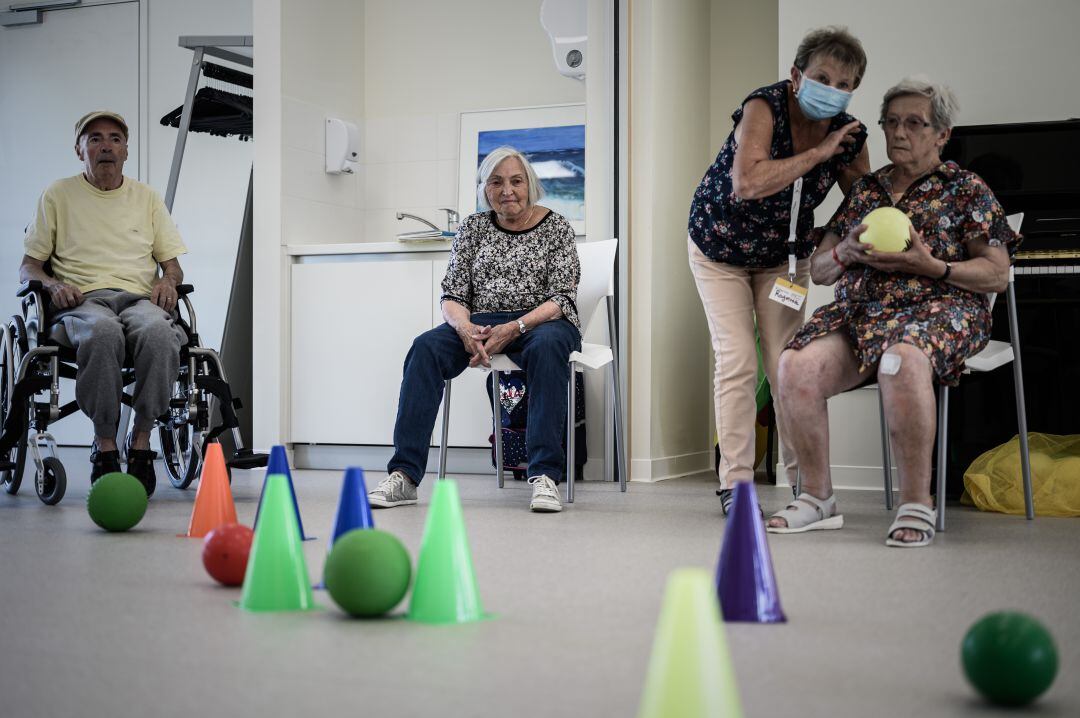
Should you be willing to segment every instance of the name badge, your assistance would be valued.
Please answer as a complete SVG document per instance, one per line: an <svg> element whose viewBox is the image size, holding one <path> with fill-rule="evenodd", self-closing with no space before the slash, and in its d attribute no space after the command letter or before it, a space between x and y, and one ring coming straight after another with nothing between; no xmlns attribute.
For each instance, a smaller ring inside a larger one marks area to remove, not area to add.
<svg viewBox="0 0 1080 718"><path fill-rule="evenodd" d="M783 278L777 278L769 296L770 299L797 311L801 309L806 299L808 290Z"/></svg>

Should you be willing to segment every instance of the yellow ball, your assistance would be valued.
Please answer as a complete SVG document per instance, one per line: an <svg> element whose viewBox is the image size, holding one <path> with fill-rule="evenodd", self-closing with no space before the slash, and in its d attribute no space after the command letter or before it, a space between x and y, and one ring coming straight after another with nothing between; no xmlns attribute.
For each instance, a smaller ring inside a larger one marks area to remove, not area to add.
<svg viewBox="0 0 1080 718"><path fill-rule="evenodd" d="M859 237L860 242L871 244L876 252L901 252L907 250L911 244L909 230L911 223L906 214L900 210L893 207L880 207L870 212L863 220L863 224L867 225L868 229Z"/></svg>

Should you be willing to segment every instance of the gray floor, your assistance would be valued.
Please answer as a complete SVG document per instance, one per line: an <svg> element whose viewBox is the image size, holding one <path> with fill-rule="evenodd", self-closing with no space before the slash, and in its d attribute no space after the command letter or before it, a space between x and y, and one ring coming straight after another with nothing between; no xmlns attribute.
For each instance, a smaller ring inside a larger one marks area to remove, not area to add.
<svg viewBox="0 0 1080 718"><path fill-rule="evenodd" d="M175 538L185 529L194 494L161 487L140 527L129 534L109 535L93 526L85 511L84 453L64 453L74 483L59 508L41 506L29 485L19 497L0 496L0 717L40 716L369 716L634 716L666 576L676 566L714 567L724 526L712 485L706 478L633 485L625 496L613 484L580 484L576 503L558 516L527 513L528 486L512 483L499 492L492 477L463 477L460 486L481 592L494 620L464 626L430 627L399 620L347 621L324 594L317 597L327 610L312 614L247 615L231 605L239 590L216 587L200 567L200 541ZM1080 686L1073 679L1080 666L1078 520L1042 518L1032 521L950 507L948 530L927 550L894 550L882 546L888 519L877 492L845 492L839 497L848 523L842 531L769 538L788 624L771 626L728 624L728 637L746 716L979 716L999 713L975 698L960 673L958 647L966 628L986 611L1019 608L1040 617L1054 632L1060 654L1059 678L1031 713L1048 716L1080 715ZM306 530L320 539L304 544L313 577L321 570L340 483L337 472L301 471L295 477ZM376 524L401 538L416 559L431 485L423 486L420 505L376 513ZM241 521L252 521L263 475L240 471L233 486ZM783 490L758 486L766 510L785 499Z"/></svg>

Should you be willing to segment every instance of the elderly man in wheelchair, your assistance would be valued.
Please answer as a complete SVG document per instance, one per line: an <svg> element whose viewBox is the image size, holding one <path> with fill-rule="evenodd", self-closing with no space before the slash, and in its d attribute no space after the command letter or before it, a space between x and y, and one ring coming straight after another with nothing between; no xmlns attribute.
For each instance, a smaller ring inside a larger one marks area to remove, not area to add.
<svg viewBox="0 0 1080 718"><path fill-rule="evenodd" d="M3 434L0 438L0 480L10 494L18 490L28 443L38 469L38 494L47 503L57 503L63 494L67 476L55 454L55 443L46 430L49 423L75 411L74 405L58 406L58 380L72 371L63 361L75 360L76 404L92 419L95 433L91 457L91 483L107 473L121 470L122 449L117 445L122 403L131 403L135 416L133 429L126 439L127 472L140 480L149 497L157 484L150 438L156 422L161 421L160 439L173 485L185 488L197 471L204 430L209 426L209 396L220 398L223 424L205 437L209 440L226 428L232 428L240 459L232 465L257 465L266 459L242 450L234 410L239 404L231 397L217 353L199 346L183 274L177 257L187 251L161 199L150 187L121 174L127 155L128 128L120 114L102 111L89 113L76 123L75 152L84 165L84 173L54 182L42 196L26 234L20 274L23 313L5 327L2 352ZM187 307L187 322L176 312L178 300ZM35 402L33 396L48 390L49 402ZM133 381L135 390L128 397L123 388ZM34 431L27 440L27 421ZM51 455L42 459L42 447Z"/></svg>

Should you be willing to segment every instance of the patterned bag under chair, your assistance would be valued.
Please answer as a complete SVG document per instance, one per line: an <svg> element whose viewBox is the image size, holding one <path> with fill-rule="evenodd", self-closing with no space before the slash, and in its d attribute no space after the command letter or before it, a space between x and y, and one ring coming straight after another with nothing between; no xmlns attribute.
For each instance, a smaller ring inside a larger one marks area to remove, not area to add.
<svg viewBox="0 0 1080 718"><path fill-rule="evenodd" d="M504 471L511 472L515 480L524 481L528 476L528 469L526 443L526 433L528 418L528 394L525 371L513 371L500 373L500 411L501 417ZM587 457L583 375L579 373L576 381L575 404L576 421L575 434L575 478L581 481ZM491 400L492 377L489 373L486 383L489 405ZM492 447L492 466L495 466L494 434L488 436ZM565 451L565 434L562 443Z"/></svg>

